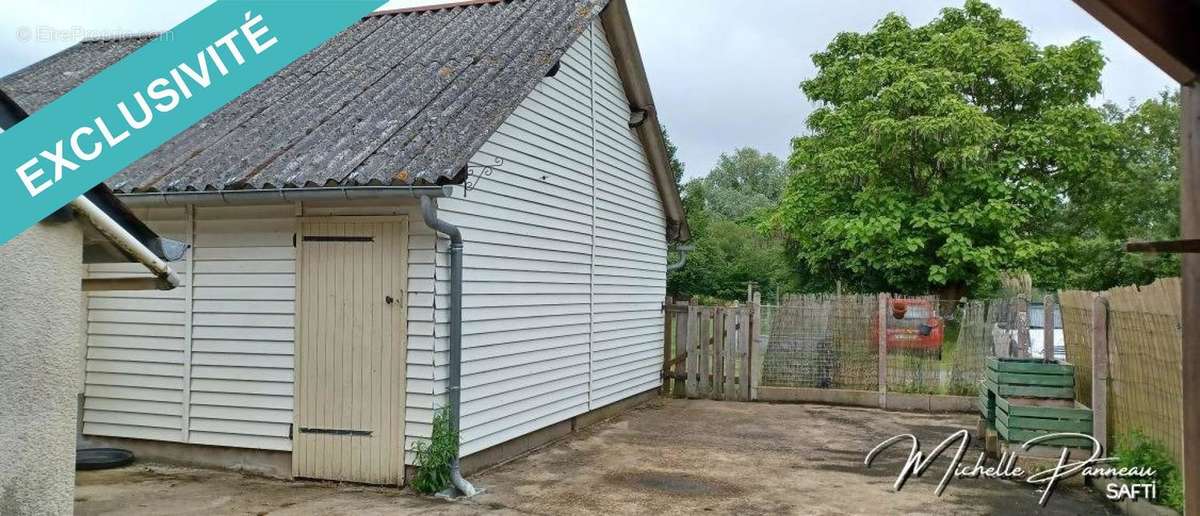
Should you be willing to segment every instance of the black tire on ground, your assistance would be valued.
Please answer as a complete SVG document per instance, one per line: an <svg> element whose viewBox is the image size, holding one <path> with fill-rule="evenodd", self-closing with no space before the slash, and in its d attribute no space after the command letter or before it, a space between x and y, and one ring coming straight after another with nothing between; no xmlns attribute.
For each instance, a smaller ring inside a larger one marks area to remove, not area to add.
<svg viewBox="0 0 1200 516"><path fill-rule="evenodd" d="M86 449L78 449L76 456L76 470L96 470L117 468L129 465L134 461L134 457L133 453L127 450L114 448L90 448Z"/></svg>

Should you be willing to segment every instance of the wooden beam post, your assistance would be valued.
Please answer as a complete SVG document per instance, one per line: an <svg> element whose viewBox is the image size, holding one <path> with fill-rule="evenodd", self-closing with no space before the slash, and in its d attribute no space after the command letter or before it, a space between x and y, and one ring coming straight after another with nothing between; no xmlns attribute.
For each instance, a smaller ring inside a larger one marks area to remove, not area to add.
<svg viewBox="0 0 1200 516"><path fill-rule="evenodd" d="M695 304L694 297L689 302L686 317L685 332L681 340L685 352L684 367L685 378L684 385L686 397L694 399L698 396L698 374L699 354L697 345L700 327L699 320L699 308Z"/></svg>
<svg viewBox="0 0 1200 516"><path fill-rule="evenodd" d="M758 388L761 382L763 363L763 354L761 338L762 328L761 297L761 292L755 291L752 298L750 344L750 401L758 400Z"/></svg>
<svg viewBox="0 0 1200 516"><path fill-rule="evenodd" d="M1010 356L1021 358L1027 358L1031 356L1030 348L1029 319L1029 300L1026 298L1026 294L1021 294L1017 302L1016 325L1016 348Z"/></svg>
<svg viewBox="0 0 1200 516"><path fill-rule="evenodd" d="M1055 327L1054 310L1054 296L1048 294L1043 297L1043 358L1048 361L1055 360L1055 350L1054 331Z"/></svg>
<svg viewBox="0 0 1200 516"><path fill-rule="evenodd" d="M890 295L881 292L878 296L878 336L878 372L879 404L880 408L886 408L887 386L887 325L890 308Z"/></svg>
<svg viewBox="0 0 1200 516"><path fill-rule="evenodd" d="M1108 367L1109 363L1107 322L1108 318L1108 303L1106 298L1098 294L1093 299L1092 322L1092 382L1091 407L1093 411L1093 435L1106 451L1108 446L1107 435L1107 404L1108 382Z"/></svg>
<svg viewBox="0 0 1200 516"><path fill-rule="evenodd" d="M1185 504L1190 514L1200 510L1200 381L1195 380L1200 377L1200 254L1185 254L1181 256L1182 362L1183 449L1184 455L1182 470L1184 474ZM1200 84L1194 82L1181 87L1181 204L1180 215L1181 237L1185 239L1200 238Z"/></svg>
<svg viewBox="0 0 1200 516"><path fill-rule="evenodd" d="M673 374L674 380L672 390L673 397L680 398L686 398L686 358L688 354L689 330L689 322L691 314L691 305L693 301L691 300L676 313L675 334L676 332Z"/></svg>
<svg viewBox="0 0 1200 516"><path fill-rule="evenodd" d="M673 383L671 376L671 368L670 364L673 357L673 340L672 321L674 317L674 313L671 309L674 303L674 298L668 295L665 300L663 312L664 316L664 331L663 342L664 342L661 378L660 394L665 396L670 393L670 388Z"/></svg>

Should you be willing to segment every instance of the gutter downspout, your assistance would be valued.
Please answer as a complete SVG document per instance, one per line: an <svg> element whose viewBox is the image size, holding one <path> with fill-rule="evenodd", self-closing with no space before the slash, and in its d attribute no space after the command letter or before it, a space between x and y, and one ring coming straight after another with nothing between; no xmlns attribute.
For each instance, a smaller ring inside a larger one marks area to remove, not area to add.
<svg viewBox="0 0 1200 516"><path fill-rule="evenodd" d="M695 245L677 245L676 250L680 253L680 257L678 261L667 266L666 270L668 273L679 269L685 266L687 258L688 252L694 250Z"/></svg>
<svg viewBox="0 0 1200 516"><path fill-rule="evenodd" d="M437 218L437 209L432 198L423 195L420 200L423 219L427 226L450 237L450 336L448 389L450 412L450 429L458 441L460 417L462 322L462 264L463 242L460 230L452 224ZM459 452L457 450L451 463L451 483L466 497L474 496L477 491L473 485L463 477L461 472ZM454 448L458 449L460 442L456 442Z"/></svg>
<svg viewBox="0 0 1200 516"><path fill-rule="evenodd" d="M122 250L129 253L140 263L149 269L160 281L160 289L169 290L181 285L181 280L177 273L163 260L156 255L123 227L111 218L102 210L84 196L80 196L69 202L72 207L91 222L96 228Z"/></svg>

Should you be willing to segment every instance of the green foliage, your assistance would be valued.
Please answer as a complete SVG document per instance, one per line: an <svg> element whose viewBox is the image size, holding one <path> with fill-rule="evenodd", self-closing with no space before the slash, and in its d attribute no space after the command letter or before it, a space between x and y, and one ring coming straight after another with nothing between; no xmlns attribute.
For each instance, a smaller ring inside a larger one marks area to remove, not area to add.
<svg viewBox="0 0 1200 516"><path fill-rule="evenodd" d="M662 132L668 156L668 160L676 186L679 189L685 170L685 165L677 156L678 147L673 143L665 126L662 126Z"/></svg>
<svg viewBox="0 0 1200 516"><path fill-rule="evenodd" d="M695 249L689 253L686 266L670 275L668 279L668 290L676 296L702 296L724 300L746 300L747 282L755 282L759 290L769 298L782 288L788 279L781 242L760 235L754 228L724 219L718 219L708 224L704 233L693 239Z"/></svg>
<svg viewBox="0 0 1200 516"><path fill-rule="evenodd" d="M821 290L837 279L860 291L940 292L954 298L969 291L979 295L997 289L1000 270L1028 269L1039 286L1061 287L1064 281L1106 282L1109 265L1088 252L1123 240L1132 226L1157 234L1170 230L1170 182L1177 174L1168 149L1176 145L1167 122L1178 100L1164 98L1127 113L1112 107L1097 109L1087 101L1099 92L1103 59L1098 42L1084 37L1064 46L1036 46L1023 26L980 0L968 0L963 7L946 9L927 25L913 28L903 16L889 14L868 33L842 33L813 58L819 73L802 84L803 93L821 105L808 117L809 134L794 139L789 165L794 170L779 206L766 226L785 235L800 283ZM1124 262L1121 274L1144 279L1170 269L1165 263ZM1114 210L1129 191L1141 189L1147 180L1155 181L1143 198Z"/></svg>
<svg viewBox="0 0 1200 516"><path fill-rule="evenodd" d="M780 198L786 178L786 169L782 161L771 153L764 153L752 148L738 148L731 154L722 153L716 165L707 176L690 181L683 188L692 208L702 209L711 217L743 222L760 217L774 209Z"/></svg>
<svg viewBox="0 0 1200 516"><path fill-rule="evenodd" d="M1149 438L1141 432L1136 431L1119 438L1116 453L1119 459L1115 466L1119 468L1152 468L1157 472L1153 480L1158 485L1158 498L1155 502L1172 508L1182 513L1184 508L1184 499L1182 475L1170 454L1162 444Z"/></svg>
<svg viewBox="0 0 1200 516"><path fill-rule="evenodd" d="M675 296L699 296L703 298L725 300L744 300L748 282L753 282L768 298L782 289L790 277L781 240L760 233L754 226L773 209L780 196L786 172L782 162L775 156L749 148L742 148L720 156L718 163L707 176L690 181L683 187L683 201L695 249L689 253L686 267L671 273L668 279L668 290Z"/></svg>
<svg viewBox="0 0 1200 516"><path fill-rule="evenodd" d="M438 410L435 414L432 426L432 437L428 440L417 441L413 446L417 470L410 484L417 492L430 494L442 491L450 486L451 463L458 452L458 434L450 431L450 416L449 407L445 406Z"/></svg>
<svg viewBox="0 0 1200 516"><path fill-rule="evenodd" d="M1062 210L1060 233L1068 236L1064 246L1062 283L1055 285L1102 291L1115 285L1147 284L1158 278L1179 275L1179 256L1171 254L1150 255L1124 252L1122 246L1128 240L1165 240L1179 236L1179 177L1178 173L1179 107L1178 93L1163 92L1160 96L1123 109L1109 103L1101 109L1116 131L1117 167L1097 181L1091 181L1072 194Z"/></svg>

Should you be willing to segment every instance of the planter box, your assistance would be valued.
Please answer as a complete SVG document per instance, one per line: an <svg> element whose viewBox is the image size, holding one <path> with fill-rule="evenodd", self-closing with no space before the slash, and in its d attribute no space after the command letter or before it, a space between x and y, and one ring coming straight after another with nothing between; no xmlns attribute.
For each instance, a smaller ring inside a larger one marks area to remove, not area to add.
<svg viewBox="0 0 1200 516"><path fill-rule="evenodd" d="M1092 435L1092 410L1074 401L1074 366L1063 362L1047 362L1041 359L987 358L986 378L979 389L978 408L988 424L996 429L1001 439L1008 442L1021 443L1038 436L1053 433L1069 432ZM1046 446L1068 446L1090 448L1092 441L1082 438L1058 438L1040 443Z"/></svg>
<svg viewBox="0 0 1200 516"><path fill-rule="evenodd" d="M1058 361L1046 362L1041 359L1000 359L993 357L987 359L987 366L985 383L988 390L998 396L1007 397L1062 399L1074 399L1074 369L1073 365Z"/></svg>
<svg viewBox="0 0 1200 516"><path fill-rule="evenodd" d="M1037 436L1055 433L1068 432L1092 435L1092 410L1071 400L1053 399L996 397L995 408L995 425L1000 436L1005 441L1022 443ZM1040 442L1039 445L1089 448L1093 445L1089 439L1078 437L1063 437Z"/></svg>
<svg viewBox="0 0 1200 516"><path fill-rule="evenodd" d="M994 425L995 417L995 398L990 389L989 382L982 382L979 384L978 401L977 405L982 417L990 425Z"/></svg>

